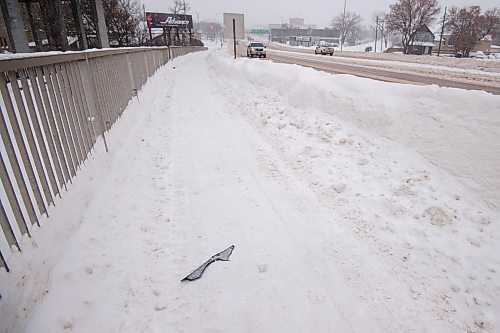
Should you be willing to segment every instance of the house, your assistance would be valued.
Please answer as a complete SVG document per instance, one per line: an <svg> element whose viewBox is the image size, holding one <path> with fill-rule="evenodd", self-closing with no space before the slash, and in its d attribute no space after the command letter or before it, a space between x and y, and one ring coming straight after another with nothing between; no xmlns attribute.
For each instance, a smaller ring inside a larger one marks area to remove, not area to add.
<svg viewBox="0 0 500 333"><path fill-rule="evenodd" d="M434 42L435 46L436 44L436 50L435 48L434 53L438 51L439 48L440 52L440 54L445 54L451 55L455 53L455 48L453 44L452 43L451 34L445 32L442 36L441 44L440 49L439 46L441 37L440 35L436 35Z"/></svg>
<svg viewBox="0 0 500 333"><path fill-rule="evenodd" d="M492 40L492 36L490 35L488 35L476 43L474 47L474 51L481 51L484 53L489 53L491 52Z"/></svg>
<svg viewBox="0 0 500 333"><path fill-rule="evenodd" d="M436 47L435 43L434 45L435 36L428 27L427 25L424 25L418 29L414 38L413 43L409 47L409 53L416 55L432 55L432 49Z"/></svg>

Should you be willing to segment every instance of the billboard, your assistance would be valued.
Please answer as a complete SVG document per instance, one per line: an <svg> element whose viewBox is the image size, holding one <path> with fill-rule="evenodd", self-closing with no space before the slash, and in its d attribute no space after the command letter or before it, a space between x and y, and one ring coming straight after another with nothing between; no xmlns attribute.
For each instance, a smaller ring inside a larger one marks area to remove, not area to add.
<svg viewBox="0 0 500 333"><path fill-rule="evenodd" d="M192 15L176 14L158 13L150 12L146 12L146 19L148 28L182 28L186 29L187 28L192 29L193 27Z"/></svg>
<svg viewBox="0 0 500 333"><path fill-rule="evenodd" d="M224 37L227 39L232 39L233 37L233 19L235 19L236 35L236 39L244 39L245 37L244 16L243 14L231 13L225 13L223 14L224 22Z"/></svg>

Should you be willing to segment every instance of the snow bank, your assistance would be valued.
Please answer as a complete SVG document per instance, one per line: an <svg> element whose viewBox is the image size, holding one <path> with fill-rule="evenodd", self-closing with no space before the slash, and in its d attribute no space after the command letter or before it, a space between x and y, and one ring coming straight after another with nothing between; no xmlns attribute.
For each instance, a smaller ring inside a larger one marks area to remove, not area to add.
<svg viewBox="0 0 500 333"><path fill-rule="evenodd" d="M366 47L371 47L374 51L375 47L375 41L373 40L374 41L365 42L360 44L349 46L347 46L347 45L343 47L343 51L364 52L365 52ZM379 53L383 52L388 48L385 46L385 42L383 42L382 47L381 49L380 41L380 37L378 41L377 39L377 52Z"/></svg>
<svg viewBox="0 0 500 333"><path fill-rule="evenodd" d="M363 129L398 142L416 150L432 162L442 167L474 188L480 190L488 201L496 206L500 205L500 173L497 166L500 165L500 143L498 139L498 118L500 114L500 97L479 91L472 91L434 86L418 86L387 83L345 75L332 75L305 68L299 66L240 60L229 67L234 69L230 74L235 79L244 80L275 90L286 99L291 106L305 110L314 109L326 112ZM217 68L227 73L228 69Z"/></svg>
<svg viewBox="0 0 500 333"><path fill-rule="evenodd" d="M500 310L499 253L500 143L499 137L500 97L483 92L426 86L399 85L342 75L332 75L297 66L244 59L233 61L227 58L212 56L207 60L214 72L225 77L219 84L229 94L244 94L235 99L234 111L242 114L265 134L282 154L282 158L304 178L317 193L321 203L334 206L343 211L345 219L365 242L371 243L393 265L394 271L389 280L404 281L412 301L408 308L394 300L395 312L398 306L409 315L419 307L436 319L438 323L414 324L417 331L428 329L439 331L476 330L493 331L500 326L498 314ZM388 299L396 299L404 290L385 291ZM385 278L377 277L383 285Z"/></svg>

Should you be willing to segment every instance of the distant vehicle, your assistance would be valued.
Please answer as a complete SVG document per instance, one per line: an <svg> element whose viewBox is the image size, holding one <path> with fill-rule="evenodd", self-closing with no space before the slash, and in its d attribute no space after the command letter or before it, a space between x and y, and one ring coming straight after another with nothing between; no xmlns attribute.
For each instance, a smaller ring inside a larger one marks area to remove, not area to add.
<svg viewBox="0 0 500 333"><path fill-rule="evenodd" d="M496 60L500 59L500 53L493 53L489 54L488 58L491 59L498 59Z"/></svg>
<svg viewBox="0 0 500 333"><path fill-rule="evenodd" d="M470 58L477 59L485 59L489 58L483 53L485 52L479 51L475 52L471 52L469 55Z"/></svg>
<svg viewBox="0 0 500 333"><path fill-rule="evenodd" d="M321 54L323 55L330 54L331 57L334 53L334 44L326 43L316 46L315 51L314 49L315 54Z"/></svg>
<svg viewBox="0 0 500 333"><path fill-rule="evenodd" d="M247 57L251 57L253 58L255 56L266 58L266 46L265 46L261 43L256 42L252 42L248 44L247 49Z"/></svg>
<svg viewBox="0 0 500 333"><path fill-rule="evenodd" d="M371 52L372 51L372 47L370 46L369 46L365 48L365 52Z"/></svg>

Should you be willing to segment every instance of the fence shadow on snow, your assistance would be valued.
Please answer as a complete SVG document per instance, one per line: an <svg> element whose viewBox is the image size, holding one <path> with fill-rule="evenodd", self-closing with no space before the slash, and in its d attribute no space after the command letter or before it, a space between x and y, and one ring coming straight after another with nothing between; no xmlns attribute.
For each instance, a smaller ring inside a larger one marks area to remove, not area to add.
<svg viewBox="0 0 500 333"><path fill-rule="evenodd" d="M40 215L47 214L47 206L51 205L76 175L81 165L86 159L96 143L98 137L102 136L106 146L105 134L121 115L130 100L157 69L175 57L207 49L200 47L152 47L103 50L39 56L35 54L25 57L0 60L0 134L1 138L0 147L1 160L0 167L0 266L9 271L8 261L13 245L21 252L20 241L25 234L31 237L30 230L34 224L39 225Z"/></svg>

